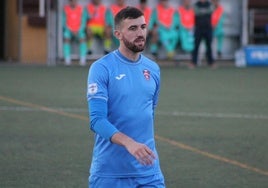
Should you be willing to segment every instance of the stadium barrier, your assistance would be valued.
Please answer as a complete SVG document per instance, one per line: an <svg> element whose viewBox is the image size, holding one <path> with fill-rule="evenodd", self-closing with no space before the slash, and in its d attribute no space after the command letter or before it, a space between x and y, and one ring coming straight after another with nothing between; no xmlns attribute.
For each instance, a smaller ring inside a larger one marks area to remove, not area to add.
<svg viewBox="0 0 268 188"><path fill-rule="evenodd" d="M268 45L249 45L237 51L235 55L235 65L238 67L257 66L268 66Z"/></svg>

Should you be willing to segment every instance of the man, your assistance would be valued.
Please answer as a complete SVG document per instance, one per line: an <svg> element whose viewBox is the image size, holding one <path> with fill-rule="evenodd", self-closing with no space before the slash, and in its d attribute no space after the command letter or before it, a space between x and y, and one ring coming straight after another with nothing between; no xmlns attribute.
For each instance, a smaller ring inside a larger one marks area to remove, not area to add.
<svg viewBox="0 0 268 188"><path fill-rule="evenodd" d="M195 14L194 16L194 11L191 5L191 0L183 0L182 2L182 6L181 4L178 9L179 21L179 36L182 50L183 50L186 52L192 52L192 51L194 47L194 38L193 34L194 26L194 20Z"/></svg>
<svg viewBox="0 0 268 188"><path fill-rule="evenodd" d="M140 0L138 6L137 4L137 8L141 10L143 12L145 19L146 24L149 25L150 25L151 17L152 13L152 9L151 8L148 4L147 0ZM147 31L147 40L146 47L148 43L150 46L152 35L152 30L151 32L148 28Z"/></svg>
<svg viewBox="0 0 268 188"><path fill-rule="evenodd" d="M92 0L92 2L88 4L86 8L88 17L87 28L88 44L87 42L88 51L88 55L92 54L92 41L94 36L96 36L100 38L101 39L103 39L104 53L111 51L111 47L112 43L111 38L109 32L106 27L105 17L107 9L105 5L101 3L101 0Z"/></svg>
<svg viewBox="0 0 268 188"><path fill-rule="evenodd" d="M160 87L160 70L158 65L154 62L141 54L145 47L147 27L143 13L138 9L134 7L126 7L119 12L115 17L115 27L114 34L120 42L119 48L93 63L89 71L87 97L89 109L90 121L90 129L95 132L95 143L90 171L89 184L90 188L100 188L111 187L115 188L138 187L154 187L165 188L164 179L160 167L154 139L154 110L157 104Z"/></svg>
<svg viewBox="0 0 268 188"><path fill-rule="evenodd" d="M175 50L178 40L178 32L176 27L178 22L175 8L169 5L169 1L167 0L159 0L159 2L155 9L153 11L150 24L149 26L149 30L152 31L152 34L150 50L153 55L156 56L158 55L158 43L160 43L165 49L167 53L167 58L172 59L175 54Z"/></svg>
<svg viewBox="0 0 268 188"><path fill-rule="evenodd" d="M192 53L192 62L189 66L189 68L193 68L197 66L198 54L200 44L203 39L205 40L207 62L209 66L214 67L215 67L214 62L212 55L212 49L211 45L212 41L212 32L211 17L213 10L214 10L212 5L209 1L205 0L199 0L194 4L195 18L195 29L194 33L195 41L195 45L194 49Z"/></svg>
<svg viewBox="0 0 268 188"><path fill-rule="evenodd" d="M213 30L213 35L217 41L217 54L220 59L222 55L222 53L223 42L224 36L223 24L224 22L224 11L223 7L220 3L219 0L212 0L213 6L214 4L215 9L212 15L212 21L211 19Z"/></svg>
<svg viewBox="0 0 268 188"><path fill-rule="evenodd" d="M63 39L64 37L63 46L63 50L65 62L66 66L71 64L71 44L70 44L72 39L77 40L79 41L80 55L80 65L85 65L86 63L86 55L87 51L86 40L86 35L85 31L86 25L86 14L83 7L81 5L77 4L77 0L69 0L69 4L68 4L64 6L62 23L63 27Z"/></svg>
<svg viewBox="0 0 268 188"><path fill-rule="evenodd" d="M149 25L152 12L152 10L150 6L148 6L147 1L148 0L140 0L138 6L137 4L137 8L138 8L143 12L145 19L147 25Z"/></svg>
<svg viewBox="0 0 268 188"><path fill-rule="evenodd" d="M114 46L117 46L119 45L119 41L115 38L113 38L114 19L115 15L121 10L126 7L125 0L116 0L116 2L110 5L110 6L106 14L107 34L108 32L110 39L111 37L111 41L116 45Z"/></svg>

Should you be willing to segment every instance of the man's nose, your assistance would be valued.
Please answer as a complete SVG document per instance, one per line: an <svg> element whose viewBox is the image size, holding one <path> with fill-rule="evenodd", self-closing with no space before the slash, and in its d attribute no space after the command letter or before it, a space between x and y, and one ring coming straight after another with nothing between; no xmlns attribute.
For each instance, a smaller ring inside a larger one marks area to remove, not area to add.
<svg viewBox="0 0 268 188"><path fill-rule="evenodd" d="M137 32L137 35L140 36L144 36L145 32L146 34L146 29L142 28L139 28Z"/></svg>

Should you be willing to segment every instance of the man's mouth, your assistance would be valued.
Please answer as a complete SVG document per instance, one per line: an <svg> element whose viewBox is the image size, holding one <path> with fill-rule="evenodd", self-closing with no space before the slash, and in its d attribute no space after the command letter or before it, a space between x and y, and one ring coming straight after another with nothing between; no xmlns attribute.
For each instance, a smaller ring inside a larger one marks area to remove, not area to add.
<svg viewBox="0 0 268 188"><path fill-rule="evenodd" d="M138 43L143 42L146 40L142 37L143 38L138 38L134 41Z"/></svg>

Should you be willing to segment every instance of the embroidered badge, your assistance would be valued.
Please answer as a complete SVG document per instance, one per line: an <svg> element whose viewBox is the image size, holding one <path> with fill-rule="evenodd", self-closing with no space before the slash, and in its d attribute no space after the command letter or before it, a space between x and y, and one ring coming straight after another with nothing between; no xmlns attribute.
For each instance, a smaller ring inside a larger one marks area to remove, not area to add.
<svg viewBox="0 0 268 188"><path fill-rule="evenodd" d="M97 83L91 83L93 84L88 84L88 94L93 95L97 93L98 89Z"/></svg>
<svg viewBox="0 0 268 188"><path fill-rule="evenodd" d="M146 69L144 69L143 72L143 74L146 80L150 80L150 71Z"/></svg>

